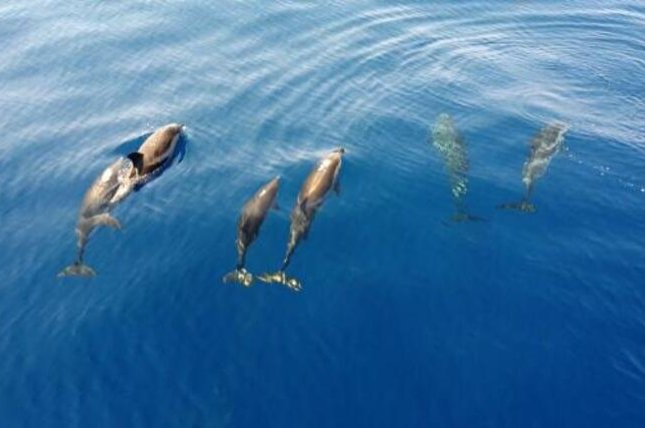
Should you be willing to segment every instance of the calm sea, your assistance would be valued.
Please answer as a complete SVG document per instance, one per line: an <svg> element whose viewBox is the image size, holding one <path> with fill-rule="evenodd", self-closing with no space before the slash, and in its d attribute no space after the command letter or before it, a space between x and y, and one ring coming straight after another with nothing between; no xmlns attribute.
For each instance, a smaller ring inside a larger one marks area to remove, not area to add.
<svg viewBox="0 0 645 428"><path fill-rule="evenodd" d="M644 427L645 415L645 7L642 1L526 1L350 2L129 1L89 2L4 0L0 10L0 427ZM308 239L297 249L288 271L304 283L299 295L279 286L222 284L221 277L234 267L236 222L242 204L261 184L281 174L280 211L270 213L248 255L248 269L257 273L278 268L285 251L290 212L303 180L321 156L339 145L346 149L339 196L331 195L317 214ZM131 151L155 128L174 121L186 124L185 153L162 174L114 210L124 230L99 229L91 238L85 259L99 274L92 279L55 277L76 255L74 228L84 191L109 163ZM431 142L431 129L442 112L450 115L462 136L469 163L466 201L469 211L486 221L456 223L447 165ZM534 215L495 208L523 198L522 170L532 137L554 120L569 125L563 147L533 189Z"/></svg>

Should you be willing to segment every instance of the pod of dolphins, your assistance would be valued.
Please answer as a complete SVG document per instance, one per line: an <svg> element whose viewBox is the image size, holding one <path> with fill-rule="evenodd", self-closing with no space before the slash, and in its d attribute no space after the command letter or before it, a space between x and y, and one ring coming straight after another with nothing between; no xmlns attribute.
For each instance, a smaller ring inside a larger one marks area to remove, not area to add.
<svg viewBox="0 0 645 428"><path fill-rule="evenodd" d="M121 224L111 214L112 210L132 193L157 176L172 162L184 125L173 123L160 128L150 135L136 151L118 159L108 166L87 190L81 204L76 229L78 251L75 261L60 272L57 276L95 276L95 271L84 262L85 250L91 233L99 226L106 226L120 230ZM321 159L313 168L303 183L290 214L290 227L285 256L279 270L258 275L257 279L267 284L275 283L283 285L294 291L300 291L303 287L298 279L287 276L286 270L299 243L307 237L316 213L331 192L340 195L339 174L345 152L344 148L336 148ZM468 171L469 165L466 145L453 120L447 113L439 115L431 131L430 142L442 158L449 179L455 211L450 220L456 222L483 220L468 212L465 199L468 192ZM244 203L238 220L236 241L237 261L235 269L222 277L224 282L235 282L247 287L252 285L256 278L245 266L247 250L257 238L261 227L270 210L278 207L276 200L281 179L278 175L259 188L253 196ZM499 209L512 209L528 213L536 213L536 208L530 199L535 181L545 173L552 159L561 149L568 126L562 123L553 123L546 126L530 141L528 158L523 165L522 178L525 188L525 195L520 201L499 205Z"/></svg>

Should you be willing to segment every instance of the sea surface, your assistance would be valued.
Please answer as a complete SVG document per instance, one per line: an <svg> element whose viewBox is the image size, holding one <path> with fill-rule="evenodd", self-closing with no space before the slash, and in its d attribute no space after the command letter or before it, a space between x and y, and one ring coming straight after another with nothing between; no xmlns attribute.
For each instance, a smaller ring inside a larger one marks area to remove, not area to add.
<svg viewBox="0 0 645 428"><path fill-rule="evenodd" d="M47 1L4 0L0 9L0 427L644 427L645 416L645 4L641 1L439 1L435 2ZM221 277L235 266L236 221L243 203L267 180L280 174L279 210L269 214L246 260L253 273L277 270L285 252L291 210L303 180L319 159L335 147L345 147L340 196L330 195L316 216L308 239L297 248L288 272L302 281L303 292L257 283L249 288L223 283ZM95 278L57 278L57 273L75 259L74 227L85 190L110 163L133 150L151 131L170 122L185 123L184 152L160 175L113 210L124 230L100 229L91 237L85 260L98 272ZM468 158L466 205L471 213L485 220L456 223L447 165L431 142L433 125L442 112L451 116L462 137ZM532 191L535 214L496 208L523 198L522 170L532 137L553 121L569 125L564 144Z"/></svg>

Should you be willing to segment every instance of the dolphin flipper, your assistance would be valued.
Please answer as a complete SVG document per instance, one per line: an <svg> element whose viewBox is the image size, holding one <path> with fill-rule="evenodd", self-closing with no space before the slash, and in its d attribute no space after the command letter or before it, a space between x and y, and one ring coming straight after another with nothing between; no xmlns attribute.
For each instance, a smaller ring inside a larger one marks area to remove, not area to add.
<svg viewBox="0 0 645 428"><path fill-rule="evenodd" d="M89 220L92 227L96 227L101 225L110 227L114 229L123 229L119 221L108 213L103 213L92 217Z"/></svg>

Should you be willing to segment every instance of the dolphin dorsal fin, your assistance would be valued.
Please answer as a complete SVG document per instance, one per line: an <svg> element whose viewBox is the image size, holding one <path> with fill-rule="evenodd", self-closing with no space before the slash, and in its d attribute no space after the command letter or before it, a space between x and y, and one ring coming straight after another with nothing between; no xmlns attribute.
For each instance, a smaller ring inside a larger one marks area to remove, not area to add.
<svg viewBox="0 0 645 428"><path fill-rule="evenodd" d="M141 175L143 166L143 156L144 155L139 152L131 152L133 153L129 153L126 157L131 160L138 174Z"/></svg>

